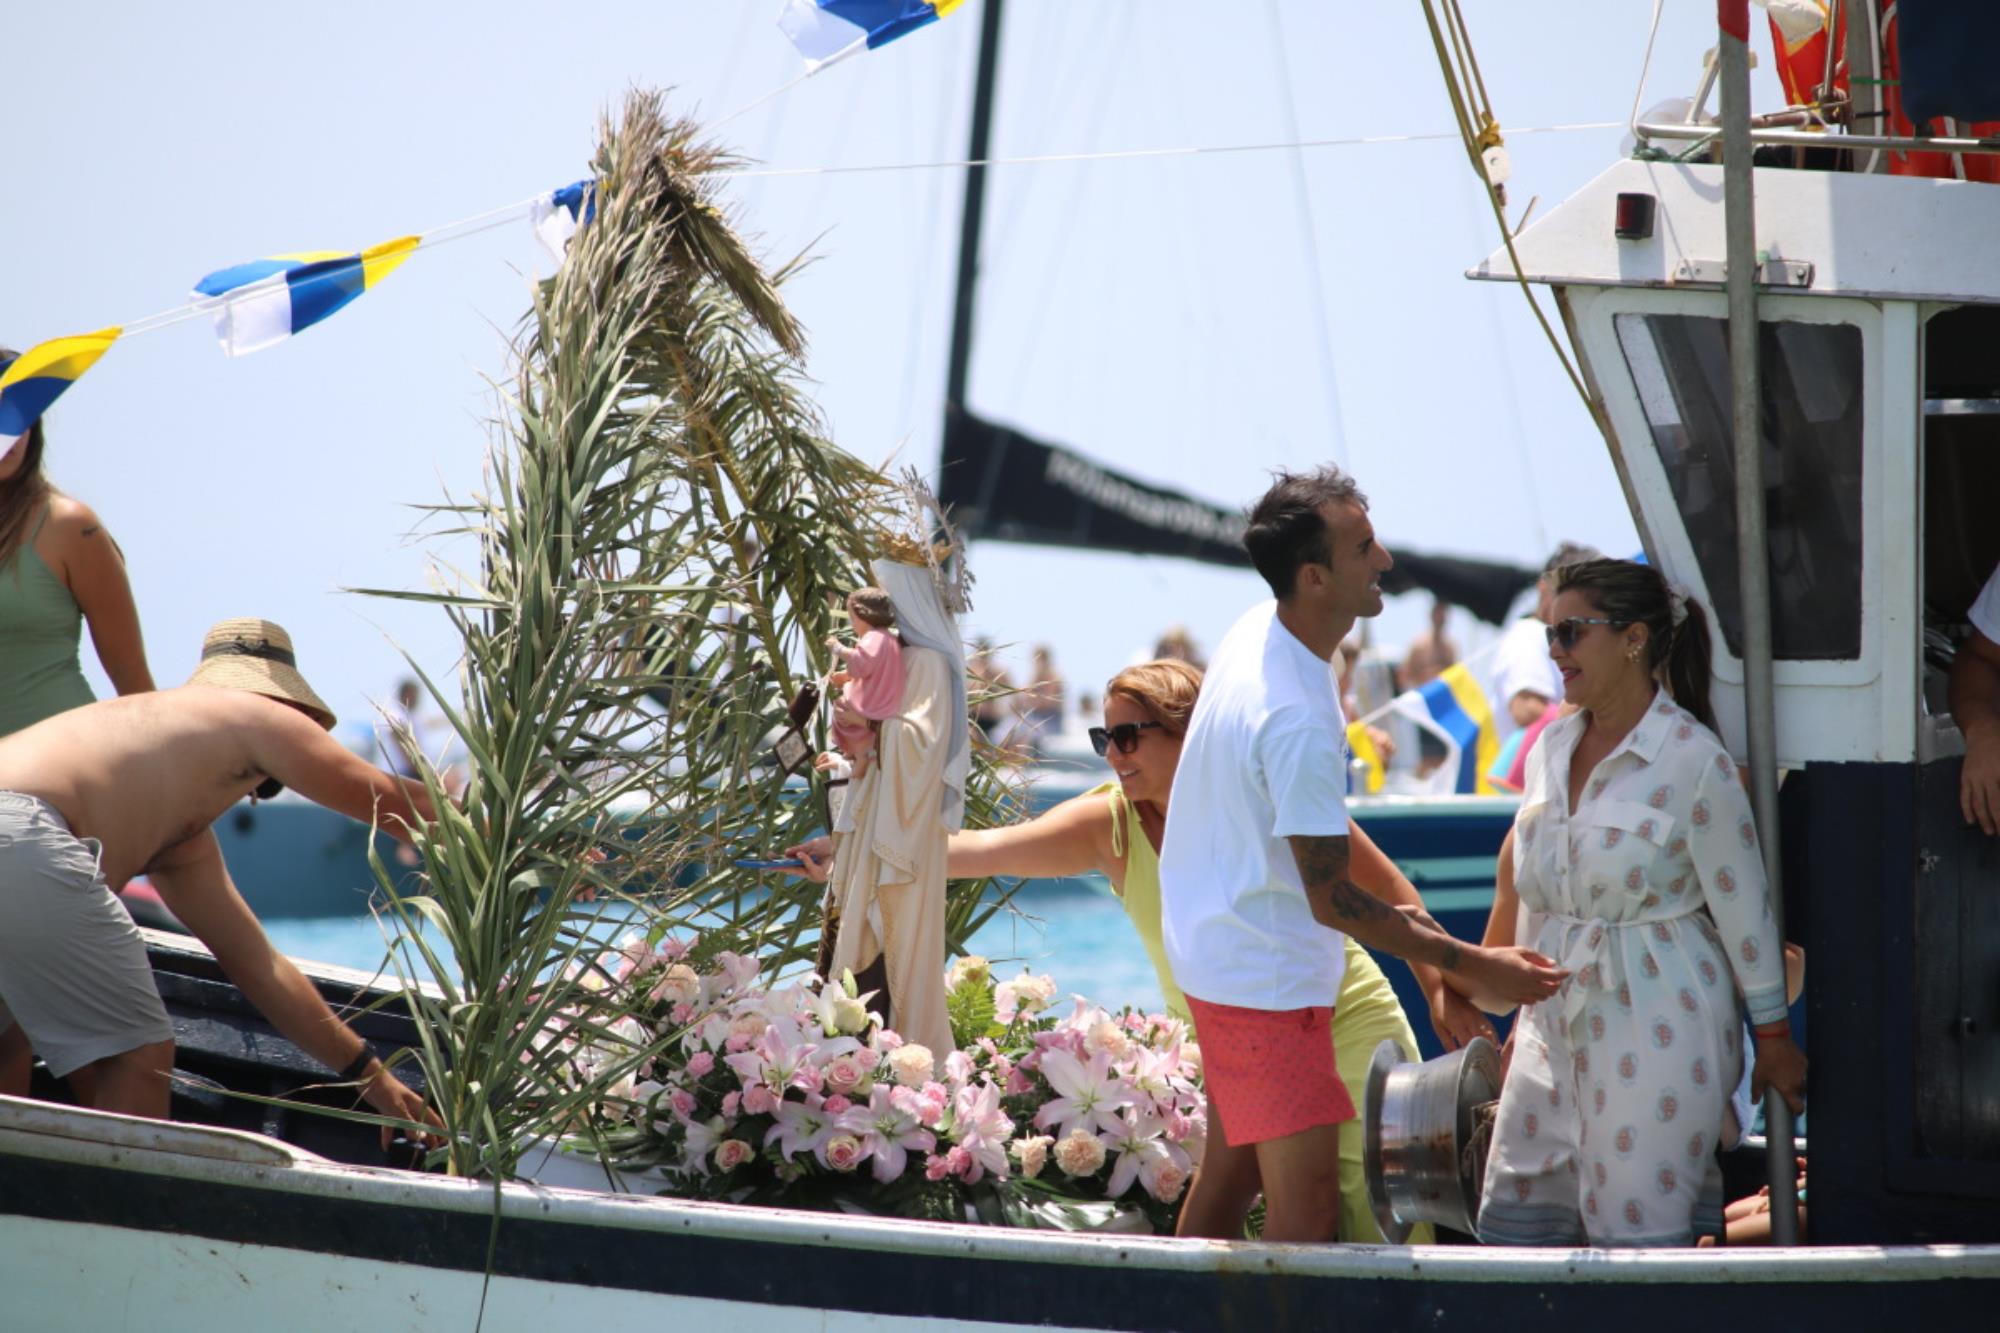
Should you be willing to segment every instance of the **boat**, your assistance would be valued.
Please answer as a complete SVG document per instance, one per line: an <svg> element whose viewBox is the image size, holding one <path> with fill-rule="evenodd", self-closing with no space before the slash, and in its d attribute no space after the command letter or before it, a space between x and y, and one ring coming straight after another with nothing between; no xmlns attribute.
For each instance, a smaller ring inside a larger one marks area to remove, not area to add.
<svg viewBox="0 0 2000 1333"><path fill-rule="evenodd" d="M44 1102L0 1101L0 1272L9 1323L31 1328L188 1329L281 1321L293 1328L543 1328L560 1319L689 1317L723 1328L1348 1329L1610 1323L1637 1333L1728 1319L1782 1327L1979 1326L2000 1296L2000 924L1993 845L1956 818L1960 740L1942 708L1934 640L2000 556L2000 530L1983 515L2000 486L2000 376L1985 353L2000 330L2000 271L1966 261L2000 231L2000 192L1981 182L1852 171L1902 150L1861 137L1751 128L1741 103L1724 106L1733 146L1723 164L1660 154L1618 163L1472 269L1474 279L1543 284L1554 294L1651 560L1718 612L1717 709L1731 749L1785 769L1783 854L1791 920L1807 946L1814 1092L1810 1247L1635 1252L1285 1245L1023 1232L436 1178L393 1168L372 1145L303 1117L245 1123L247 1102L191 1095L184 1125L137 1121ZM190 1075L238 1087L287 1092L324 1076L246 1010L200 949L164 935L151 942ZM1777 464L1767 500L1773 585L1769 620L1744 612L1733 531L1727 324L1731 286L1757 301L1765 450ZM1746 6L1725 3L1725 90L1743 71ZM1754 243L1728 236L1722 198L1754 185ZM1638 126L1649 145L1713 139L1715 129L1692 120ZM356 975L314 970L325 994L393 1005ZM1991 153L2000 143L1902 140L1904 151ZM371 1013L371 1041L396 1044L395 1013ZM1879 32L1871 5L1845 38L1863 45ZM1864 125L1871 86L1857 78L1849 94ZM1781 160L1749 162L1757 138Z"/></svg>

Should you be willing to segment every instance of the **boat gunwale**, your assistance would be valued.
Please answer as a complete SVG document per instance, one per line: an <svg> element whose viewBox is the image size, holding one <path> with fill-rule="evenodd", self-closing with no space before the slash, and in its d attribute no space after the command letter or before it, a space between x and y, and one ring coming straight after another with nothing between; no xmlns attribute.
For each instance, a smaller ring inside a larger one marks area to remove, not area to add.
<svg viewBox="0 0 2000 1333"><path fill-rule="evenodd" d="M1377 1279L1459 1283L1655 1284L2000 1281L2000 1245L1854 1246L1770 1250L1686 1249L1664 1250L1508 1249L1455 1246L1306 1245L1047 1232L814 1212L652 1196L608 1194L512 1181L497 1191L502 1219L651 1232L697 1232L711 1239L850 1250L892 1249L909 1256L1087 1266L1110 1262L1165 1272L1259 1273L1309 1279ZM8 1123L19 1103L0 1102L0 1167L9 1156L201 1181L223 1186L490 1218L497 1193L490 1182L336 1163L273 1142L290 1160L250 1162ZM104 1114L38 1106L44 1126L68 1113L97 1122ZM257 1139L241 1132L177 1126L185 1134ZM16 1211L0 1200L0 1213Z"/></svg>

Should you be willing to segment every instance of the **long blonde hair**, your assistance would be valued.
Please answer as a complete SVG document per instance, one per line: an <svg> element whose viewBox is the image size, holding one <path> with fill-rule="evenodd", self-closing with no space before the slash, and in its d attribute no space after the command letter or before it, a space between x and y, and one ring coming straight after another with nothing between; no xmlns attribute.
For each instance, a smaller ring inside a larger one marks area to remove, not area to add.
<svg viewBox="0 0 2000 1333"><path fill-rule="evenodd" d="M1160 659L1128 667L1106 683L1106 697L1123 697L1137 704L1172 737L1185 736L1202 680L1202 672L1188 662L1176 659Z"/></svg>
<svg viewBox="0 0 2000 1333"><path fill-rule="evenodd" d="M26 540L36 517L55 491L43 473L42 464L45 443L42 424L39 420L27 431L27 443L20 469L12 479L0 482L0 569L8 566ZM16 354L9 349L0 348L0 368L13 360Z"/></svg>

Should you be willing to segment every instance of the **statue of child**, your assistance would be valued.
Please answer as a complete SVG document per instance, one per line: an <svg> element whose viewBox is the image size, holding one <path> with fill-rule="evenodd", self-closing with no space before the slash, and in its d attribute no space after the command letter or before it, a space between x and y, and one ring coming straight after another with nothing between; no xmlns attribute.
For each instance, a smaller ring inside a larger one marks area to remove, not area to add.
<svg viewBox="0 0 2000 1333"><path fill-rule="evenodd" d="M901 641L894 632L895 612L890 596L878 587L856 589L847 599L847 607L857 642L851 647L830 636L827 645L842 665L828 677L829 685L842 688L835 705L832 739L837 749L852 762L855 782L865 776L874 753L881 721L896 715L903 704L904 676Z"/></svg>

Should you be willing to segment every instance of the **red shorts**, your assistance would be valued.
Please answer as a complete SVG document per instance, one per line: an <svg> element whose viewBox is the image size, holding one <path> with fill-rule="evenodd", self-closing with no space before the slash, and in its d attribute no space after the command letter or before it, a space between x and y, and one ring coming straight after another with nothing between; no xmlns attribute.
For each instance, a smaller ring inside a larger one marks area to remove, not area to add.
<svg viewBox="0 0 2000 1333"><path fill-rule="evenodd" d="M1356 1118L1357 1111L1337 1072L1329 1006L1279 1011L1261 1010L1209 1003L1188 994L1187 999L1201 1050L1206 1089L1221 1119L1224 1141L1233 1148L1275 1139L1323 1125L1338 1124Z"/></svg>

